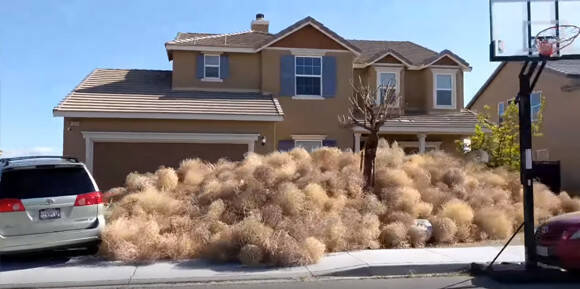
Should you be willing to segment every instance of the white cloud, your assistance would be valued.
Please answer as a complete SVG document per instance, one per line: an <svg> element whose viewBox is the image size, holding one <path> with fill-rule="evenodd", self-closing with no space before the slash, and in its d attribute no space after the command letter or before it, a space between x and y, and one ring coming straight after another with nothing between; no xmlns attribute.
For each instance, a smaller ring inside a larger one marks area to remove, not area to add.
<svg viewBox="0 0 580 289"><path fill-rule="evenodd" d="M32 148L12 150L2 150L2 155L1 153L0 157L4 158L24 156L43 155L59 155L62 153L56 149L52 147L32 147Z"/></svg>

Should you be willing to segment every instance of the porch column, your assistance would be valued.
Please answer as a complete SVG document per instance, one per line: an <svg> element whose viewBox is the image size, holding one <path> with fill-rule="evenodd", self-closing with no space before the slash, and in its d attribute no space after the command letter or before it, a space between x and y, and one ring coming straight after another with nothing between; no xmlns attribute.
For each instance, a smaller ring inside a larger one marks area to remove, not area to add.
<svg viewBox="0 0 580 289"><path fill-rule="evenodd" d="M417 134L417 135L419 142L419 153L425 153L426 145L426 134Z"/></svg>
<svg viewBox="0 0 580 289"><path fill-rule="evenodd" d="M360 143L361 133L354 133L354 152L356 153L360 152Z"/></svg>

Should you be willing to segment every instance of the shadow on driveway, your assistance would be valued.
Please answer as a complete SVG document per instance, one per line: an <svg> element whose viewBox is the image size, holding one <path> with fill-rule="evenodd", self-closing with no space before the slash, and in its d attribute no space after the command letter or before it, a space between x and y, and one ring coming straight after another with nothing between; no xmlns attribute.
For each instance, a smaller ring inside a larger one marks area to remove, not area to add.
<svg viewBox="0 0 580 289"><path fill-rule="evenodd" d="M87 250L64 250L62 251L46 251L14 255L0 256L0 272L29 269L43 267L69 266L83 264L95 263L96 257L88 254Z"/></svg>

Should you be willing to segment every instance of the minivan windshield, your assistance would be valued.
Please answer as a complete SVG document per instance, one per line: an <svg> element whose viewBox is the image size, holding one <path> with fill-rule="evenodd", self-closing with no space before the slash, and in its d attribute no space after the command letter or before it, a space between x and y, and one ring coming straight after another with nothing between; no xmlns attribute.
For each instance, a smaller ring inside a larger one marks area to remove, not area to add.
<svg viewBox="0 0 580 289"><path fill-rule="evenodd" d="M20 199L40 198L75 195L96 191L89 176L83 167L52 167L50 168L43 168L21 169L3 171L0 177L0 199L5 199L9 198Z"/></svg>

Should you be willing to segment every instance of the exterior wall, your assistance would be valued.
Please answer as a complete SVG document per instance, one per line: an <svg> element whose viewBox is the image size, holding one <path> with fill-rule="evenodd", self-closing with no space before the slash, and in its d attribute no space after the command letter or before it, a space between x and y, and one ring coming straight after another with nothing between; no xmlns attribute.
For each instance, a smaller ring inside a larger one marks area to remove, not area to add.
<svg viewBox="0 0 580 289"><path fill-rule="evenodd" d="M402 64L401 62L391 55L388 55L383 58L377 61L377 63L383 63L398 64Z"/></svg>
<svg viewBox="0 0 580 289"><path fill-rule="evenodd" d="M344 47L329 37L325 35L315 28L309 25L308 25L281 39L275 43L270 46L274 47L295 48L327 49L331 49L346 50Z"/></svg>
<svg viewBox="0 0 580 289"><path fill-rule="evenodd" d="M194 51L173 51L173 62L172 85L173 89L180 89L201 90L205 89L212 90L236 90L245 91L249 90L258 91L260 87L261 75L260 55L249 53L228 53L229 63L229 77L223 79L223 82L207 82L197 78L196 72L197 62L197 56L201 53Z"/></svg>
<svg viewBox="0 0 580 289"><path fill-rule="evenodd" d="M353 77L354 83L359 83L359 77L363 84L367 85L369 82L370 72L368 72L372 69L369 67L365 67L367 68L358 68L353 70Z"/></svg>
<svg viewBox="0 0 580 289"><path fill-rule="evenodd" d="M578 111L580 104L580 90L565 92L560 87L572 84L572 79L566 77L562 74L553 71L549 69L545 69L539 79L535 91L541 91L545 99L542 130L543 136L533 136L533 150L548 149L550 161L561 161L562 188L576 194L580 193L580 180L577 176L580 171L580 150L577 149L580 142L580 128L574 124L579 122ZM503 68L470 108L474 111L482 113L484 105L490 105L489 115L493 120L498 121L497 105L499 101L505 101L516 96L519 84L518 79L518 74L521 68L521 63L510 62Z"/></svg>
<svg viewBox="0 0 580 289"><path fill-rule="evenodd" d="M276 148L275 144L272 140L276 139L276 123L270 122L221 121L195 120L171 120L149 119L134 120L130 119L78 119L64 118L63 147L63 154L69 156L76 157L80 160L85 161L85 141L81 133L83 131L108 132L145 132L188 133L247 133L260 134L266 137L267 143L263 146L259 143L255 143L255 152L260 153L267 153L272 151ZM79 124L71 127L71 122ZM71 130L67 130L70 126Z"/></svg>
<svg viewBox="0 0 580 289"><path fill-rule="evenodd" d="M431 74L426 70L407 70L405 72L406 80L404 84L405 90L405 106L406 111L425 112L428 110L427 104L427 100L431 95L428 93L433 89L427 85L428 78Z"/></svg>
<svg viewBox="0 0 580 289"><path fill-rule="evenodd" d="M453 66L457 66L457 63L455 61L448 57L443 57L443 58L434 63L434 65L442 65Z"/></svg>
<svg viewBox="0 0 580 289"><path fill-rule="evenodd" d="M349 129L340 127L337 116L346 113L347 109L347 97L352 94L351 82L353 75L352 62L353 64L353 54L345 52L329 52L325 54L328 56L335 56L337 63L337 85L336 94L333 98L309 100L299 99L293 99L292 97L280 96L280 56L290 54L290 50L278 50L266 49L262 51L262 68L264 72L262 75L262 90L270 93L279 98L279 101L285 114L284 121L277 124L277 140L284 140L291 139L291 135L300 134L327 135L327 139L332 139L337 141L339 147L343 149L352 148L353 144L353 132Z"/></svg>

